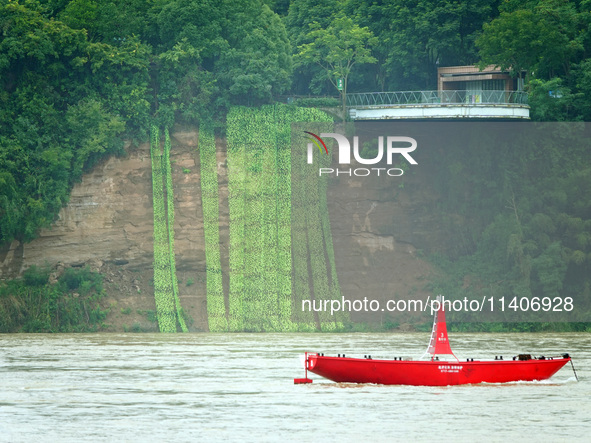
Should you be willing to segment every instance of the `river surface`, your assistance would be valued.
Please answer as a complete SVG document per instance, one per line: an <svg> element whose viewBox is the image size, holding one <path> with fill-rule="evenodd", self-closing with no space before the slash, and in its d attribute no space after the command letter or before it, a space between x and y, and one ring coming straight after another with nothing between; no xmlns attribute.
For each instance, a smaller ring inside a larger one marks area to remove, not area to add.
<svg viewBox="0 0 591 443"><path fill-rule="evenodd" d="M429 333L359 333L343 334L0 334L0 442L220 442L367 442L414 441L591 441L591 334L452 334L449 341L458 358L494 358L495 354L510 357L518 353L553 356L567 351L573 356L578 382L569 363L548 381L436 387L337 384L311 374L314 384L294 385L293 378L305 376L300 356L306 351L320 351L332 356L342 352L352 357L371 354L373 358L420 357L429 341Z"/></svg>

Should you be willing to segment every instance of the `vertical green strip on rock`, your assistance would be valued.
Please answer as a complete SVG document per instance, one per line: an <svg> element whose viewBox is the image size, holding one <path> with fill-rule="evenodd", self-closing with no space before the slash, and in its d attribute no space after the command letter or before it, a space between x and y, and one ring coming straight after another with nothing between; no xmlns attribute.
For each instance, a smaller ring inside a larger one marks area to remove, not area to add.
<svg viewBox="0 0 591 443"><path fill-rule="evenodd" d="M278 263L278 226L280 222L278 210L278 201L280 197L278 193L278 152L279 148L277 139L278 125L276 113L277 106L266 106L261 109L262 122L260 142L257 146L262 160L262 167L260 171L260 183L262 203L262 216L260 220L262 233L263 249L264 253L262 257L262 293L261 308L270 314L263 317L261 327L265 330L278 331L283 330L281 323L282 313L279 308L278 301L278 276L279 272Z"/></svg>
<svg viewBox="0 0 591 443"><path fill-rule="evenodd" d="M243 326L244 330L255 332L261 331L260 319L265 311L261 311L264 289L262 283L262 266L264 254L261 222L263 211L261 181L262 161L262 151L259 147L261 133L263 129L262 116L258 109L248 108L241 108L243 118L248 122L247 130L240 135L240 143L244 145L245 175L243 191L244 195L244 265Z"/></svg>
<svg viewBox="0 0 591 443"><path fill-rule="evenodd" d="M245 148L240 138L249 130L247 120L242 117L243 108L232 107L227 116L227 159L228 181L229 229L230 248L229 253L229 306L228 325L230 331L243 331L243 306L244 280L244 235L245 229L244 222L245 194L244 190L245 184Z"/></svg>
<svg viewBox="0 0 591 443"><path fill-rule="evenodd" d="M292 147L291 123L299 121L332 121L327 115L317 110L301 109L285 105L277 105L258 108L233 107L227 115L228 200L230 225L228 329L232 331L278 331L311 330L315 325L327 331L343 325L328 313L301 313L301 300L329 300L340 296L334 261L326 201L326 188L304 163L305 155L298 155L296 162L292 164L292 149L304 150L303 146ZM331 158L326 156L321 160L328 166ZM296 177L292 181L292 171Z"/></svg>
<svg viewBox="0 0 591 443"><path fill-rule="evenodd" d="M184 316L180 301L176 271L176 264L174 248L174 196L170 158L171 143L168 129L165 129L165 140L163 164L165 177L167 208L168 251L169 257L171 280L177 317L178 322L182 331L187 333L188 329L184 319Z"/></svg>
<svg viewBox="0 0 591 443"><path fill-rule="evenodd" d="M314 151L314 166L307 165L306 142L296 138L292 147L292 222L294 270L293 298L294 302L294 319L305 324L313 321L318 329L327 331L341 328L343 319L348 318L346 314L334 316L322 308L316 312L302 311L302 301L316 301L316 306L324 306L324 300L340 299L341 295L336 270L326 195L327 189L327 177L318 175L319 168L330 166L332 157L330 144L328 144L329 154ZM299 122L307 122L296 129L297 135L304 135L303 130L310 130L318 134L325 132L334 132L328 124L327 115L313 109L301 110ZM327 122L312 125L311 122Z"/></svg>
<svg viewBox="0 0 591 443"><path fill-rule="evenodd" d="M307 225L306 221L307 205L310 204L306 194L305 184L309 181L306 176L306 172L305 155L302 144L303 137L297 137L298 133L293 135L297 135L291 139L291 225L293 268L292 293L292 320L300 325L308 325L313 328L315 324L319 327L312 311L302 311L302 301L311 299L309 276ZM290 127L290 137L292 131Z"/></svg>
<svg viewBox="0 0 591 443"><path fill-rule="evenodd" d="M275 109L276 135L276 200L276 251L276 300L278 316L278 331L291 331L296 330L297 324L293 323L291 317L292 312L291 287L292 257L291 250L292 246L291 239L291 123L296 107L278 105Z"/></svg>
<svg viewBox="0 0 591 443"><path fill-rule="evenodd" d="M219 198L216 150L214 132L210 126L203 126L199 132L199 154L201 171L200 175L204 224L206 268L207 309L209 328L210 332L222 332L228 330L228 324L222 282L222 273L220 253L219 226Z"/></svg>
<svg viewBox="0 0 591 443"><path fill-rule="evenodd" d="M177 332L177 321L183 332L187 331L179 299L174 250L174 199L170 159L170 140L168 131L165 132L165 139L164 156L160 150L160 140L158 127L151 127L150 148L152 168L153 207L154 215L154 290L158 324L161 332Z"/></svg>
<svg viewBox="0 0 591 443"><path fill-rule="evenodd" d="M168 238L167 219L164 198L162 157L160 150L159 132L156 127L152 127L151 136L151 151L154 219L154 289L158 324L161 332L176 332L176 313L171 275L169 243Z"/></svg>

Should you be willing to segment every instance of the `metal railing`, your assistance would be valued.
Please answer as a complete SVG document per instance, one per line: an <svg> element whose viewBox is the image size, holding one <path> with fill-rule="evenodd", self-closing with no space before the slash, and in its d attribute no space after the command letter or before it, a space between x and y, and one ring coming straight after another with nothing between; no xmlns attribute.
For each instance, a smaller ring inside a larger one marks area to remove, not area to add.
<svg viewBox="0 0 591 443"><path fill-rule="evenodd" d="M361 108L361 107L409 105L420 104L464 104L468 105L491 104L521 104L526 105L528 102L527 92L521 91L487 90L472 91L462 90L455 90L453 91L409 91L387 92L355 93L351 93L347 94L347 106Z"/></svg>

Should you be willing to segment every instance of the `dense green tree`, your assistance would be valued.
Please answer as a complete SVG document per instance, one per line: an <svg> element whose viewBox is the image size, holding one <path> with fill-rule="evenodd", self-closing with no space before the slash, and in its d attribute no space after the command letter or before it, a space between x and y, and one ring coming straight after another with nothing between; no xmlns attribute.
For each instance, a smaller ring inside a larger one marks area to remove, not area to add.
<svg viewBox="0 0 591 443"><path fill-rule="evenodd" d="M310 25L316 26L320 28L327 28L337 14L342 13L343 1L337 0L324 0L320 1L314 0L291 0L289 7L288 14L285 20L290 41L295 49L299 46L311 42L311 38L309 37Z"/></svg>
<svg viewBox="0 0 591 443"><path fill-rule="evenodd" d="M572 80L570 83L570 87L579 93L574 100L574 108L572 112L577 114L582 121L591 121L591 100L588 99L591 97L591 57L583 60L579 63L573 66L572 73Z"/></svg>
<svg viewBox="0 0 591 443"><path fill-rule="evenodd" d="M213 74L217 96L215 102L217 106L227 106L232 103L256 104L267 102L274 96L287 90L290 82L291 68L290 48L285 29L279 17L270 10L268 6L256 0L226 1L218 2L203 0L176 0L165 5L158 16L162 46L169 51L174 49L183 51L199 66L198 70L209 72ZM213 88L211 77L196 74L193 69L189 76L195 85L204 81L208 88ZM171 85L164 85L172 90L166 94L176 97L182 95L178 89ZM182 65L174 77L183 79ZM184 104L177 101L176 108ZM200 77L200 81L195 81L195 77ZM185 77L181 82L190 80ZM166 58L171 55L164 53Z"/></svg>
<svg viewBox="0 0 591 443"><path fill-rule="evenodd" d="M288 13L284 20L293 53L297 54L299 46L313 42L309 35L312 26L322 29L327 28L338 13L342 12L342 1L336 0L291 0ZM334 94L332 87L323 74L323 68L316 65L294 66L293 84L292 92L296 94Z"/></svg>
<svg viewBox="0 0 591 443"><path fill-rule="evenodd" d="M581 93L574 94L561 78L556 77L547 81L536 79L530 80L527 86L529 98L529 103L531 107L530 115L533 120L540 121L570 121L579 119L578 115L577 105L582 97Z"/></svg>
<svg viewBox="0 0 591 443"><path fill-rule="evenodd" d="M220 83L227 89L232 103L253 104L268 102L273 96L288 91L292 69L291 50L285 28L278 16L271 11L266 5L261 5L255 0L245 0L239 8L236 2L230 2L231 7L227 20L227 32L225 36L230 48L221 54L216 67L220 74ZM233 26L238 23L242 26Z"/></svg>
<svg viewBox="0 0 591 443"><path fill-rule="evenodd" d="M495 1L487 0L468 1L414 0L410 2L350 0L346 3L345 10L361 26L367 26L379 40L374 54L379 63L366 83L375 83L380 90L434 89L436 85L436 71L438 66L472 64L478 61L474 43L475 37L480 31L482 24L496 14Z"/></svg>
<svg viewBox="0 0 591 443"><path fill-rule="evenodd" d="M497 66L504 70L511 70L516 76L520 76L523 71L530 71L537 61L539 51L543 48L544 43L541 39L543 32L539 27L534 12L530 10L519 10L511 13L503 13L489 24L485 24L483 33L476 42L480 49L481 67L492 64Z"/></svg>
<svg viewBox="0 0 591 443"><path fill-rule="evenodd" d="M343 119L346 119L346 99L348 78L354 66L358 64L375 63L376 59L371 54L371 46L376 43L376 39L368 28L362 28L355 24L349 17L339 16L326 28L320 28L314 25L308 35L311 42L298 47L297 61L304 65L315 64L321 67L324 75L341 94Z"/></svg>
<svg viewBox="0 0 591 443"><path fill-rule="evenodd" d="M480 49L482 64L493 64L519 75L523 72L532 73L535 77L547 79L555 75L568 75L572 63L583 50L580 29L580 18L573 3L553 0L544 0L532 7L527 7L509 12L502 12L498 18L483 26L483 32L476 42Z"/></svg>
<svg viewBox="0 0 591 443"><path fill-rule="evenodd" d="M81 173L103 155L119 151L122 146L121 135L127 131L127 137L140 136L148 119L149 105L146 99L148 52L138 41L131 40L116 46L88 41L86 29L72 29L61 21L48 17L42 5L31 1L24 5L14 1L0 5L0 28L4 31L0 37L0 116L0 169L3 173L3 186L10 189L3 195L0 213L0 244L15 238L29 240L35 236L39 228L52 222L60 207L67 201L70 187L80 177Z"/></svg>
<svg viewBox="0 0 591 443"><path fill-rule="evenodd" d="M532 120L588 120L591 116L588 104L589 90L588 71L589 50L591 46L591 15L588 1L531 0L526 2L513 1L503 2L500 7L501 11L499 17L484 25L482 33L476 41L481 59L480 66L492 64L511 71L514 75L524 78L529 92Z"/></svg>
<svg viewBox="0 0 591 443"><path fill-rule="evenodd" d="M150 28L153 24L153 17L148 13L151 3L141 0L111 0L107 2L98 0L74 0L67 2L60 2L64 4L58 13L54 10L55 16L69 26L76 29L86 29L90 41L101 41L107 43L121 42L132 36L147 37Z"/></svg>

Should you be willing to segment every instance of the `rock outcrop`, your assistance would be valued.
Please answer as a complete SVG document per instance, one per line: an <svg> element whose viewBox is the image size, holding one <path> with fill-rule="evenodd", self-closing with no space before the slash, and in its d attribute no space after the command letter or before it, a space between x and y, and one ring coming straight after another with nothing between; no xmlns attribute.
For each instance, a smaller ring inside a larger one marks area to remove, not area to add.
<svg viewBox="0 0 591 443"><path fill-rule="evenodd" d="M150 152L148 144L142 144L121 158L111 157L88 173L73 187L69 202L60 212L57 219L50 228L41 231L38 238L24 245L14 240L0 255L1 277L14 277L32 265L61 262L68 266L76 266L95 260L123 265L130 269L142 269L153 265L153 221ZM203 234L200 201L198 165L196 161L197 132L176 132L177 143L171 154L175 187L175 206L177 215L175 228L177 253L181 259L177 266L182 270L194 269L203 265Z"/></svg>

